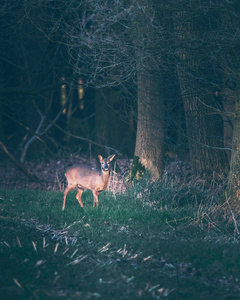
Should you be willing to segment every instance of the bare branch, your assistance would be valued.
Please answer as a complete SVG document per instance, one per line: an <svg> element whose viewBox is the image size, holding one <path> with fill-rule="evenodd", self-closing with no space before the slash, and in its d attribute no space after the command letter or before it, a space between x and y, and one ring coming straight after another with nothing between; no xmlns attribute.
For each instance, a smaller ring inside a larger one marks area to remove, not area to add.
<svg viewBox="0 0 240 300"><path fill-rule="evenodd" d="M9 152L4 144L0 141L0 148L12 162L14 162L15 165L30 178L30 179L35 181L38 180L37 176L30 171L31 170L26 169L26 168L21 162L17 161L15 157Z"/></svg>
<svg viewBox="0 0 240 300"><path fill-rule="evenodd" d="M110 151L110 150L114 152L119 155L121 155L121 153L117 150L109 146L103 145L95 142L89 139L82 137L77 136L70 133L63 129L59 126L53 121L51 123L57 128L64 133L76 139L84 141L97 146L101 148L104 148L107 152L109 155Z"/></svg>

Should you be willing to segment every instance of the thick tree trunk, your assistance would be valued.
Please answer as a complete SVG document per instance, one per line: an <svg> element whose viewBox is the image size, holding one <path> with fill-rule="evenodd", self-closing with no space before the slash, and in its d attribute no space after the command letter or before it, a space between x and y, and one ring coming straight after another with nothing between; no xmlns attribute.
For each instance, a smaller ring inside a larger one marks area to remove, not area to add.
<svg viewBox="0 0 240 300"><path fill-rule="evenodd" d="M223 119L221 113L223 102L220 94L218 88L222 80L220 71L214 59L211 59L215 54L211 48L202 39L202 35L211 34L212 30L210 25L214 15L209 14L204 17L198 14L194 15L190 18L188 13L192 12L192 7L186 7L187 10L178 15L178 23L176 23L176 30L179 31L179 40L184 46L179 53L179 58L178 71L184 106L187 132L190 156L190 161L193 175L200 176L211 179L216 172L219 176L226 176L228 169L228 161L224 146ZM194 41L198 41L198 47L195 46ZM196 9L199 4L196 2Z"/></svg>
<svg viewBox="0 0 240 300"><path fill-rule="evenodd" d="M221 176L226 176L228 168L227 157L224 149L223 136L223 122L221 116L214 112L214 107L211 107L211 99L207 99L199 95L194 95L189 93L188 96L183 96L186 121L186 125L190 155L191 165L193 175L198 176L202 176L206 178L213 178L215 173Z"/></svg>
<svg viewBox="0 0 240 300"><path fill-rule="evenodd" d="M228 183L225 193L224 197L223 197L225 201L228 201L231 205L236 207L238 210L240 207L240 103L239 98L235 103L235 115L233 132L232 147L231 163L230 168Z"/></svg>
<svg viewBox="0 0 240 300"><path fill-rule="evenodd" d="M140 161L146 169L150 171L151 175L156 179L162 175L163 171L164 135L164 105L162 89L162 81L158 74L150 73L140 70L138 73L138 112L137 133L135 151L135 155L139 157Z"/></svg>
<svg viewBox="0 0 240 300"><path fill-rule="evenodd" d="M152 13L156 3L153 1L138 0L139 6L142 10L139 10L139 17L135 25L135 38L134 36L136 51L137 85L138 93L138 107L137 128L137 132L135 150L135 156L138 157L141 163L150 173L153 179L157 179L161 177L164 169L163 165L164 143L164 117L165 111L162 72L161 68L159 66L162 59L161 54L154 51L155 42L159 34L159 32L154 25L155 22L160 22L161 15L153 15Z"/></svg>

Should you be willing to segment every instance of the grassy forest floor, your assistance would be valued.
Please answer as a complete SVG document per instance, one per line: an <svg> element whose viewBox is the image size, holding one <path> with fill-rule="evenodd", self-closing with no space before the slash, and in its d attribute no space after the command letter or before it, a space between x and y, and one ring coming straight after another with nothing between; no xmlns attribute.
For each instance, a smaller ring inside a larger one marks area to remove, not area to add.
<svg viewBox="0 0 240 300"><path fill-rule="evenodd" d="M75 190L68 194L66 208L62 213L63 192L59 191L20 189L0 189L0 292L2 299L240 299L240 244L237 225L229 215L217 208L214 199L219 195L215 192L210 194L202 185L185 187L164 182L157 186L152 186L147 179L145 181L123 194L104 192L99 196L99 209L92 208L93 200L91 192L85 192L82 197L84 209L80 207L75 197Z"/></svg>

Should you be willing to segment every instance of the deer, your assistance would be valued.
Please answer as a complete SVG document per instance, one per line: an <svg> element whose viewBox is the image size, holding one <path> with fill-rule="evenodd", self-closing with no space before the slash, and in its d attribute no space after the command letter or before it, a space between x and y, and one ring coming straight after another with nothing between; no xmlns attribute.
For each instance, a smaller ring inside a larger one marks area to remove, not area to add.
<svg viewBox="0 0 240 300"><path fill-rule="evenodd" d="M64 192L64 197L63 202L62 211L64 211L67 194L76 187L78 188L76 198L83 209L83 204L81 200L81 197L84 190L91 190L94 198L93 207L98 207L98 197L101 191L106 190L109 178L110 166L110 162L115 158L115 154L104 159L101 155L98 155L99 160L101 165L101 169L99 170L83 165L74 165L68 168L65 174L68 184Z"/></svg>

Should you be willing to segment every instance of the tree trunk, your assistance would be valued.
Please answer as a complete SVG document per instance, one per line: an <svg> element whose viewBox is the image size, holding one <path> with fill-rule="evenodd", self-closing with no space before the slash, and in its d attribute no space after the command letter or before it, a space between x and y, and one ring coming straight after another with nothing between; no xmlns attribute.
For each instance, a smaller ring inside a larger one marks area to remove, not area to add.
<svg viewBox="0 0 240 300"><path fill-rule="evenodd" d="M135 156L138 156L142 164L151 174L154 179L158 179L162 175L163 171L164 133L164 105L162 89L162 81L159 75L154 72L150 72L139 70L138 73L138 110L137 133L135 151Z"/></svg>
<svg viewBox="0 0 240 300"><path fill-rule="evenodd" d="M224 197L224 201L228 200L231 204L239 209L240 207L240 201L239 203L240 197L240 104L239 95L238 98L235 103L235 115L233 132L232 147L232 151L230 169L227 188L226 189Z"/></svg>
<svg viewBox="0 0 240 300"><path fill-rule="evenodd" d="M226 153L224 147L223 119L221 113L223 105L223 101L218 89L222 79L218 66L211 57L214 57L213 47L208 47L208 44L202 40L202 35L210 35L212 29L210 25L213 18L212 14L203 15L199 14L194 15L194 11L190 6L178 16L178 24L176 24L176 29L179 33L179 41L183 44L179 57L178 71L184 106L186 122L186 128L188 140L192 173L195 176L202 176L206 178L211 179L216 172L220 176L226 176L228 169L228 162ZM193 41L199 41L196 47ZM193 12L191 19L188 15Z"/></svg>
<svg viewBox="0 0 240 300"><path fill-rule="evenodd" d="M201 95L193 94L189 92L188 96L183 96L186 121L186 125L188 140L192 172L193 175L213 178L215 173L221 176L226 176L227 172L227 157L224 149L223 136L223 122L221 116L215 113L213 107L211 107L211 99L205 98Z"/></svg>
<svg viewBox="0 0 240 300"><path fill-rule="evenodd" d="M163 82L161 66L162 58L160 52L155 52L156 41L160 33L153 24L157 23L161 21L161 16L157 14L155 16L153 13L156 3L153 1L138 0L139 7L142 7L139 11L139 17L135 25L135 32L134 41L136 49L137 86L138 96L138 102L137 131L135 150L135 156L139 158L141 164L150 172L151 176L154 180L161 177L164 169L163 165L164 143L164 101Z"/></svg>

